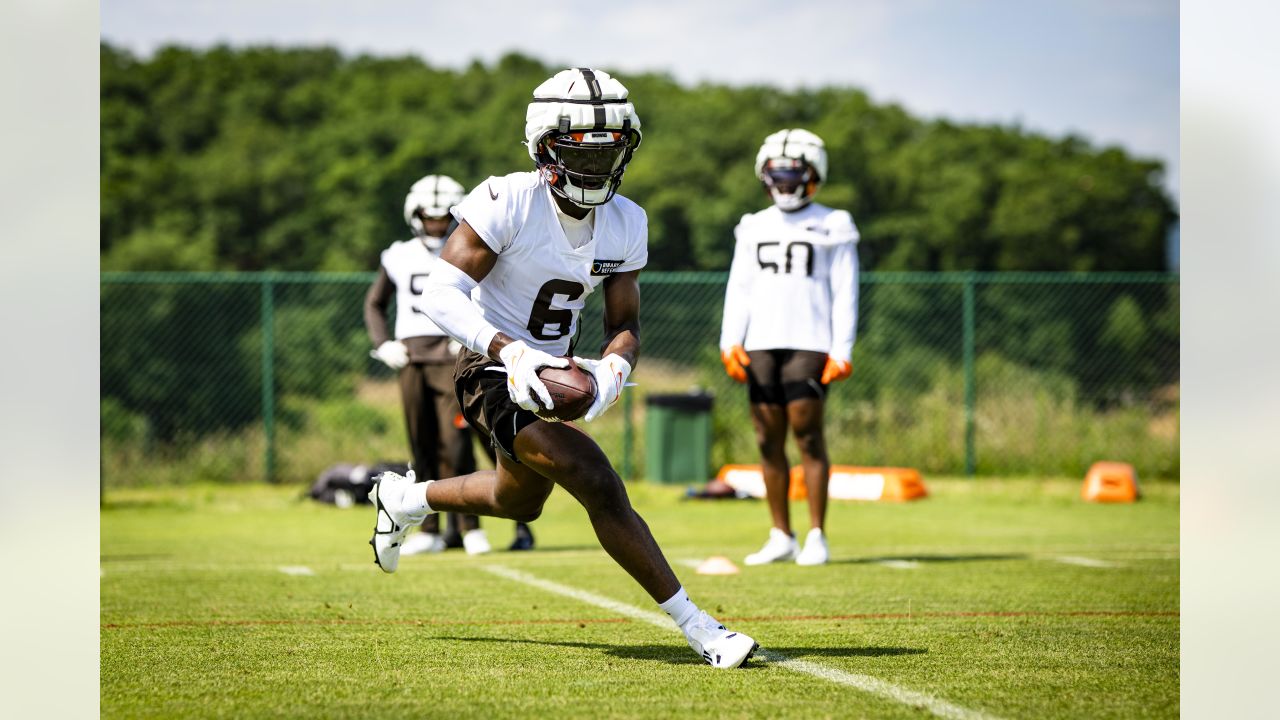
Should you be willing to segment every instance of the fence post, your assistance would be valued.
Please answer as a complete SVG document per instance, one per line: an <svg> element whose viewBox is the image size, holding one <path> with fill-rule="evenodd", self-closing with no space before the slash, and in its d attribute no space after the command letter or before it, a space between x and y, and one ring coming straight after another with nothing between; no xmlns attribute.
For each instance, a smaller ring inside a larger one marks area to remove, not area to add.
<svg viewBox="0 0 1280 720"><path fill-rule="evenodd" d="M632 401L633 391L623 388L622 393L622 409L624 421L623 436L623 448L622 477L627 481L633 480L633 434Z"/></svg>
<svg viewBox="0 0 1280 720"><path fill-rule="evenodd" d="M275 449L274 397L274 279L270 273L264 273L261 285L262 379L262 408L265 442L264 470L265 480L271 483L274 479Z"/></svg>
<svg viewBox="0 0 1280 720"><path fill-rule="evenodd" d="M965 474L971 477L976 473L975 427L976 382L974 364L975 346L975 288L976 274L971 271L965 273L963 288L963 333L964 401L965 443Z"/></svg>

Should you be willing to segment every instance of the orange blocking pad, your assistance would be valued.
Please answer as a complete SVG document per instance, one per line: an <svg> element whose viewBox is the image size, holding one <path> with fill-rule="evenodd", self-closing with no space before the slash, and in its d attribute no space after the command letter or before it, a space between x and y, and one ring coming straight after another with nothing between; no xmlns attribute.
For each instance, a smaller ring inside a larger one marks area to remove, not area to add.
<svg viewBox="0 0 1280 720"><path fill-rule="evenodd" d="M868 467L837 465L832 467L828 489L829 499L900 502L922 498L928 494L919 472L912 468ZM765 497L764 483L759 465L726 465L721 468L717 477L739 491L754 497ZM803 480L803 470L799 465L790 469L789 498L795 500L805 500L807 496Z"/></svg>
<svg viewBox="0 0 1280 720"><path fill-rule="evenodd" d="M750 497L765 498L765 490L761 470L759 465L728 464L721 467L717 474L716 479L725 482L735 490L744 493Z"/></svg>
<svg viewBox="0 0 1280 720"><path fill-rule="evenodd" d="M1082 498L1087 501L1096 502L1128 503L1136 501L1140 496L1135 470L1131 464L1119 462L1101 461L1095 463L1090 467L1081 491Z"/></svg>

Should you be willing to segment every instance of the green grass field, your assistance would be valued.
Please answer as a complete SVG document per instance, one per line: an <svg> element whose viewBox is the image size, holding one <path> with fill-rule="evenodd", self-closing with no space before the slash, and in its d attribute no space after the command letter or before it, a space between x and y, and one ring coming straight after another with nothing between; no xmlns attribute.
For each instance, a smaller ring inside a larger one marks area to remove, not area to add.
<svg viewBox="0 0 1280 720"><path fill-rule="evenodd" d="M738 563L765 538L768 512L759 501L688 501L679 488L633 484L631 494L693 598L732 627L757 637L765 652L742 670L716 671L694 656L677 632L597 603L599 597L653 614L656 606L598 547L582 510L559 490L536 525L538 551L469 557L459 552L403 558L398 574L385 576L373 564L368 541L374 512L367 506L344 510L297 499L297 488L249 486L109 491L101 524L101 708L103 717L541 718L608 717L818 718L823 717L1176 717L1179 709L1179 493L1176 484L1147 485L1145 500L1128 506L1094 506L1078 500L1078 481L927 479L932 497L906 505L833 503L828 526L834 562L814 569L783 565L749 568L734 576L699 576L689 563L722 553ZM506 547L513 524L488 518L484 524L496 547ZM792 506L800 533L807 529L803 506Z"/></svg>

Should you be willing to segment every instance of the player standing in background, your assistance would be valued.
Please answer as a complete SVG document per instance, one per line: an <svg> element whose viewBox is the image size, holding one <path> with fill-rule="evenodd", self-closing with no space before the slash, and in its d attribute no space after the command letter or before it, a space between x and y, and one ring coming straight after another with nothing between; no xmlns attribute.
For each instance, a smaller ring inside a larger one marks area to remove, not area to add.
<svg viewBox="0 0 1280 720"><path fill-rule="evenodd" d="M626 167L641 140L640 123L625 87L606 73L581 68L562 71L536 88L527 110L525 138L537 171L488 178L453 210L460 226L451 236L425 289L431 318L466 347L456 367L457 389L466 419L497 448L497 469L418 485L391 472L380 476L371 496L378 510L374 536L375 560L385 572L395 572L404 532L431 512L452 511L529 520L537 517L555 485L563 487L585 508L602 547L670 615L696 653L717 668L740 666L758 647L750 637L729 631L690 600L642 519L631 506L623 483L594 439L572 424L546 421L534 412L553 403L537 372L542 367L568 367L574 331L588 295L603 287L605 340L600 361L576 357L572 360L596 378L597 397L583 419L590 423L616 402L639 352L639 271L647 262L647 218L642 208L616 193Z"/></svg>
<svg viewBox="0 0 1280 720"><path fill-rule="evenodd" d="M448 477L476 470L470 430L454 421L461 418L453 383L453 368L457 355L457 346L426 314L421 304L424 282L434 267L453 221L449 211L464 197L464 187L448 176L428 175L414 183L404 201L404 218L416 237L394 243L382 253L378 276L366 294L364 309L365 322L376 357L398 373L407 432L415 468L425 478ZM461 544L470 555L490 552L490 544L475 515L450 515L453 534L461 534ZM408 538L401 551L406 554L443 551L449 544L441 534L439 517L434 515L422 522L422 531ZM520 523L513 549L531 549L533 541L528 527ZM397 306L394 340L389 338L387 326L388 305L394 294Z"/></svg>
<svg viewBox="0 0 1280 720"><path fill-rule="evenodd" d="M720 348L726 371L735 381L747 383L753 424L762 459L762 473L773 526L764 547L744 560L749 565L792 560L801 565L825 564L830 557L824 530L830 469L823 428L824 401L828 384L851 375L851 354L856 331L858 263L856 245L859 235L850 213L813 202L814 194L827 177L827 157L823 141L808 130L787 129L768 136L758 152L754 168L774 206L743 217L735 230L736 244L726 293ZM801 550L791 530L789 507L789 466L784 449L789 425L801 454L811 527Z"/></svg>

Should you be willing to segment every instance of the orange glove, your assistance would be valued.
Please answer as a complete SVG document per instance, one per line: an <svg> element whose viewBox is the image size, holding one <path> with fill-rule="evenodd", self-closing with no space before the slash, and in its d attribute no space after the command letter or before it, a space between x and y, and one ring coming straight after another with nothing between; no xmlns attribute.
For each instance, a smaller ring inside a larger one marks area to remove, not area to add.
<svg viewBox="0 0 1280 720"><path fill-rule="evenodd" d="M750 363L749 356L741 345L735 345L726 351L722 351L722 361L729 376L739 383L745 383L747 380L747 373L745 369Z"/></svg>
<svg viewBox="0 0 1280 720"><path fill-rule="evenodd" d="M828 356L821 378L821 384L826 385L832 382L846 379L850 376L852 370L851 363L847 361L838 361Z"/></svg>

